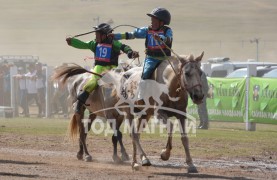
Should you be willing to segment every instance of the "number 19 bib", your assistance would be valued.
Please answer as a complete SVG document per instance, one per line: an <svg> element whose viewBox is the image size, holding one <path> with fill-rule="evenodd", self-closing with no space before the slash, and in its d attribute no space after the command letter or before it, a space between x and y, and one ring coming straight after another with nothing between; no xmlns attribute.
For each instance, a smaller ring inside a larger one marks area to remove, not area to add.
<svg viewBox="0 0 277 180"><path fill-rule="evenodd" d="M110 44L98 44L96 48L95 59L95 60L99 61L110 62L112 47L112 45Z"/></svg>

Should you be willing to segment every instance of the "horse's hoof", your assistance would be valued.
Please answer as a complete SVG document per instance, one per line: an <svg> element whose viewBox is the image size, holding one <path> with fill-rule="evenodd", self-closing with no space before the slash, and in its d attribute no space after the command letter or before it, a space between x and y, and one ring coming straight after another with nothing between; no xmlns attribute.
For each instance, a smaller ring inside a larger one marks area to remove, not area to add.
<svg viewBox="0 0 277 180"><path fill-rule="evenodd" d="M134 163L132 167L133 170L138 171L140 168L139 164L135 163Z"/></svg>
<svg viewBox="0 0 277 180"><path fill-rule="evenodd" d="M149 159L146 159L142 160L142 166L151 166L152 165Z"/></svg>
<svg viewBox="0 0 277 180"><path fill-rule="evenodd" d="M90 155L86 155L84 159L86 163L87 162L91 162L92 160L92 156Z"/></svg>
<svg viewBox="0 0 277 180"><path fill-rule="evenodd" d="M166 149L163 149L161 153L161 155L160 155L162 160L167 161L170 157L170 152L168 152L167 154Z"/></svg>
<svg viewBox="0 0 277 180"><path fill-rule="evenodd" d="M124 161L128 161L129 159L129 155L127 153L123 153L121 157L121 159L124 163Z"/></svg>
<svg viewBox="0 0 277 180"><path fill-rule="evenodd" d="M197 168L193 165L194 166L189 166L188 169L188 173L198 173L198 172Z"/></svg>
<svg viewBox="0 0 277 180"><path fill-rule="evenodd" d="M78 153L77 152L77 156L76 156L78 160L83 160L83 155Z"/></svg>
<svg viewBox="0 0 277 180"><path fill-rule="evenodd" d="M113 157L112 157L114 162L117 163L121 163L122 161L121 160L117 155L113 155Z"/></svg>

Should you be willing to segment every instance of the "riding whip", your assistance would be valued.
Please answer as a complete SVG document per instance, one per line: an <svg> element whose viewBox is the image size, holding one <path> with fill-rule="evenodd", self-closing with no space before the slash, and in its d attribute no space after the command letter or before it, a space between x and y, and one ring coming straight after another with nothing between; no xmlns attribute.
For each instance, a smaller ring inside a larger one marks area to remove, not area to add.
<svg viewBox="0 0 277 180"><path fill-rule="evenodd" d="M98 30L95 30L85 33L80 34L73 36L73 38L85 35L93 33L97 31ZM127 25L123 24L125 25L120 25L116 26L109 31L110 32L119 27L123 26L127 26L131 27L138 28L138 27L131 25Z"/></svg>

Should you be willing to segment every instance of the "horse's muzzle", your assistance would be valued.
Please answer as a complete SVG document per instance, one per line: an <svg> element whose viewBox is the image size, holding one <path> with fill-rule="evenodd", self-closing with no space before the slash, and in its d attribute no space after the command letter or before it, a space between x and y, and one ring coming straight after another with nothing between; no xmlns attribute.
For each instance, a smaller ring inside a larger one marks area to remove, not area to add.
<svg viewBox="0 0 277 180"><path fill-rule="evenodd" d="M198 104L196 105L203 103L204 95L203 95L200 97L196 95L192 95L191 98L194 104Z"/></svg>

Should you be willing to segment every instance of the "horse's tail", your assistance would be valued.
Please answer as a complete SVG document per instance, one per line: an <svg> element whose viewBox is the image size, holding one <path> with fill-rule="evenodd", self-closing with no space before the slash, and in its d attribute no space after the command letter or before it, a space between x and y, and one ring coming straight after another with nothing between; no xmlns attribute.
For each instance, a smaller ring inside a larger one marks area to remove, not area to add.
<svg viewBox="0 0 277 180"><path fill-rule="evenodd" d="M56 69L52 77L52 79L56 80L61 79L61 82L64 83L68 80L67 79L73 76L85 73L89 73L97 75L101 77L101 75L90 71L74 63L73 62L71 66L61 66Z"/></svg>
<svg viewBox="0 0 277 180"><path fill-rule="evenodd" d="M78 124L78 118L76 118L76 115L73 115L68 128L69 130L69 136L71 140L75 141L77 138L77 134L79 129Z"/></svg>

